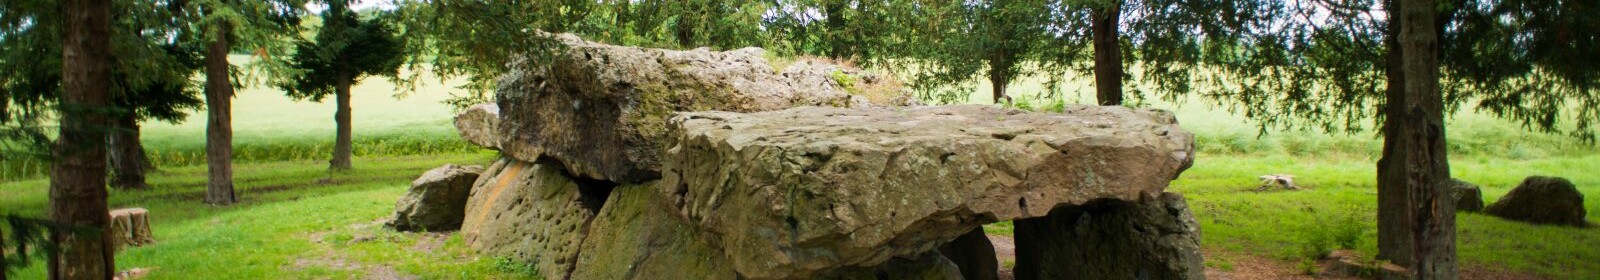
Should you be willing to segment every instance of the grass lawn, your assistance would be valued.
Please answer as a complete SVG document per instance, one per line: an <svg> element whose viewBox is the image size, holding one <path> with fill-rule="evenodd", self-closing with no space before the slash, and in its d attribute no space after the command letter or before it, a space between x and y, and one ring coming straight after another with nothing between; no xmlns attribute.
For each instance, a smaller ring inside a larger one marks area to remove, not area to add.
<svg viewBox="0 0 1600 280"><path fill-rule="evenodd" d="M201 203L206 175L204 166L169 168L151 180L155 190L138 192L113 192L110 204L115 207L143 207L151 210L156 245L127 249L116 256L119 269L150 268L152 279L338 279L404 275L433 279L523 278L516 266L470 254L458 234L400 233L385 229L375 221L392 214L395 201L406 192L409 182L419 173L446 163L487 164L495 154L485 153L451 155L357 158L357 170L345 173L328 173L322 163L302 161L244 164L236 165L236 181L241 203L223 208ZM33 180L0 184L0 212L42 217L47 198L46 181ZM21 271L17 279L43 279L42 262Z"/></svg>

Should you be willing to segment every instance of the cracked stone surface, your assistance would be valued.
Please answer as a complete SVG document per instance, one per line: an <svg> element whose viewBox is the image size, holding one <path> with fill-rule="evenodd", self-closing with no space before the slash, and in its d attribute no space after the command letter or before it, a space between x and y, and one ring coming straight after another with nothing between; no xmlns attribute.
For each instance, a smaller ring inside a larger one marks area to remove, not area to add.
<svg viewBox="0 0 1600 280"><path fill-rule="evenodd" d="M748 48L719 52L703 48L683 51L607 45L585 41L571 34L559 34L554 38L568 48L551 62L539 63L523 59L511 61L508 72L500 77L495 98L503 116L499 125L500 150L509 156L527 162L539 162L543 156L558 161L574 176L624 183L638 183L659 178L660 156L671 144L665 125L676 111L731 111L744 112L767 111L809 105L849 107L867 105L868 100L852 93L854 87L871 88L871 83L886 79L868 79L856 72L820 66L814 63L795 63L793 71L778 71L764 59L762 48Z"/></svg>
<svg viewBox="0 0 1600 280"><path fill-rule="evenodd" d="M660 190L672 206L701 230L713 247L722 248L733 268L746 279L779 279L812 278L837 267L873 267L894 258L928 252L986 223L1040 217L1058 207L1085 204L1093 200L1137 201L1145 194L1160 194L1175 177L1193 163L1193 135L1179 128L1173 115L1165 111L1083 106L1067 107L1064 114L1034 113L977 105L964 106L888 108L856 108L806 107L758 113L712 112L680 113L668 123L675 146L664 156Z"/></svg>

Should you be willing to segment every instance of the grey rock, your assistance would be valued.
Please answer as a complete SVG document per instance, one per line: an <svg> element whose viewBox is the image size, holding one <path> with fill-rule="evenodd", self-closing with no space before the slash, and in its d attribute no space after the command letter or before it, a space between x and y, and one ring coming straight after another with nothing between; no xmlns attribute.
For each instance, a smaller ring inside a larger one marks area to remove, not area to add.
<svg viewBox="0 0 1600 280"><path fill-rule="evenodd" d="M806 278L824 270L844 266L871 267L895 257L930 251L984 224L997 221L1041 217L1059 206L1080 205L1103 199L1138 201L1143 193L1159 193L1193 161L1193 136L1179 128L1170 112L1113 107L1069 107L1061 114L1031 113L985 106L844 109L824 107L808 107L758 113L707 112L678 114L669 126L677 143L664 161L662 191L689 220L700 227L714 246L724 248L733 268L748 279Z"/></svg>
<svg viewBox="0 0 1600 280"><path fill-rule="evenodd" d="M387 226L404 231L444 231L455 230L460 227L467 198L473 183L483 171L482 166L460 166L448 164L426 172L414 180L408 192L397 201L395 214Z"/></svg>
<svg viewBox="0 0 1600 280"><path fill-rule="evenodd" d="M1017 259L1014 272L1017 280L1042 279L1204 279L1203 261L1199 246L1200 236L1199 225L1180 194L1164 193L1159 197L1148 196L1139 202L1104 200L1078 206L1068 206L1055 209L1048 216L1014 221Z"/></svg>
<svg viewBox="0 0 1600 280"><path fill-rule="evenodd" d="M456 116L454 120L454 124L460 137L465 141L484 148L498 150L499 148L500 137L497 131L500 119L499 106L491 102L472 106Z"/></svg>
<svg viewBox="0 0 1600 280"><path fill-rule="evenodd" d="M1458 179L1452 179L1452 186L1454 198L1456 199L1456 210L1459 212L1481 212L1485 208L1482 196L1481 187Z"/></svg>
<svg viewBox="0 0 1600 280"><path fill-rule="evenodd" d="M720 250L711 247L701 238L698 230L668 204L654 188L653 182L640 185L625 185L616 188L600 213L591 224L588 237L583 242L577 268L571 279L738 279Z"/></svg>
<svg viewBox="0 0 1600 280"><path fill-rule="evenodd" d="M499 147L507 156L532 163L546 157L559 162L574 176L624 183L636 183L659 178L660 157L671 145L665 125L673 113L683 111L725 111L748 112L776 110L803 105L852 106L862 100L838 85L817 85L798 90L798 80L826 83L832 79L818 79L807 74L780 75L763 57L763 49L751 48L714 52L704 48L684 51L606 45L582 40L570 34L561 34L554 37L567 48L548 63L537 63L524 59L514 60L499 81L496 96L502 115L499 132L502 137Z"/></svg>
<svg viewBox="0 0 1600 280"><path fill-rule="evenodd" d="M1583 227L1588 225L1583 196L1571 182L1563 178L1553 177L1532 176L1527 178L1517 187L1486 208L1484 213L1506 219L1539 224L1566 225Z"/></svg>

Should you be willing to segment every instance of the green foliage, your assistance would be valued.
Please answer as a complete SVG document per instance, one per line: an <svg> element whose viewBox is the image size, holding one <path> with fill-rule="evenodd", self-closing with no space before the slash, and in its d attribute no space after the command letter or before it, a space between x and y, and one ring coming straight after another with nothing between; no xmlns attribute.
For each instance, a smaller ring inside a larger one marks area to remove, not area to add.
<svg viewBox="0 0 1600 280"><path fill-rule="evenodd" d="M1207 41L1203 48L1206 63L1227 74L1209 77L1202 82L1213 86L1200 95L1257 120L1263 132L1270 128L1315 128L1327 131L1360 132L1370 124L1382 123L1380 113L1385 104L1389 51L1384 41L1388 23L1375 0L1340 0L1331 5L1307 2L1288 2L1260 11L1278 25L1275 32L1258 34L1229 41ZM1600 37L1556 35L1600 30L1600 18L1588 16L1598 12L1596 5L1577 5L1573 2L1518 0L1497 1L1463 0L1443 2L1439 18L1441 22L1439 57L1446 110L1453 112L1468 104L1499 117L1517 121L1528 129L1546 132L1565 131L1580 138L1594 140L1593 124L1600 116L1600 67L1595 64Z"/></svg>
<svg viewBox="0 0 1600 280"><path fill-rule="evenodd" d="M857 85L859 79L845 73L841 70L836 70L830 74L830 77L838 84L845 89L848 93L857 95L861 94L861 90Z"/></svg>
<svg viewBox="0 0 1600 280"><path fill-rule="evenodd" d="M362 19L350 11L345 1L330 1L329 6L322 14L323 25L313 40L298 40L295 44L295 53L289 58L288 67L297 71L291 71L276 85L293 98L317 101L333 93L337 87L350 85L369 75L398 76L398 70L403 62L402 51L403 43L395 36L396 32L381 17Z"/></svg>

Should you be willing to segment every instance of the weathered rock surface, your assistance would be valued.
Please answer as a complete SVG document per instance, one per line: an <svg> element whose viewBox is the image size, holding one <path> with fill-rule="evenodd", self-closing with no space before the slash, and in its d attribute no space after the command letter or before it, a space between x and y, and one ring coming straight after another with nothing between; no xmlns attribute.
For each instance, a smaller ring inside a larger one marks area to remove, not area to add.
<svg viewBox="0 0 1600 280"><path fill-rule="evenodd" d="M750 48L719 52L702 49L683 51L616 46L588 42L571 35L563 34L555 37L568 48L549 63L535 63L524 60L512 61L509 72L500 78L497 100L502 113L500 148L509 156L528 162L536 162L545 156L558 161L576 176L625 183L636 183L659 178L660 155L672 145L664 126L675 111L725 111L748 112L775 110L805 105L848 106L864 104L845 87L831 78L818 79L812 72L781 74L765 61L762 49ZM831 81L833 86L816 85Z"/></svg>
<svg viewBox="0 0 1600 280"><path fill-rule="evenodd" d="M1459 212L1479 212L1483 211L1484 205L1481 189L1479 186L1457 179L1452 179L1452 187L1454 191L1454 196L1456 200L1456 210Z"/></svg>
<svg viewBox="0 0 1600 280"><path fill-rule="evenodd" d="M1193 161L1193 136L1179 128L1170 112L1113 107L1069 107L1063 114L1042 114L980 106L852 109L809 107L750 114L723 112L683 113L674 118L670 126L677 144L664 162L662 189L681 212L704 231L714 247L725 248L728 259L741 276L751 279L808 278L825 269L844 266L871 267L895 257L927 252L980 226L994 221L1042 217L1057 207L1107 199L1137 201L1145 193L1158 193Z"/></svg>
<svg viewBox="0 0 1600 280"><path fill-rule="evenodd" d="M397 201L395 214L387 226L404 231L444 231L455 230L461 226L465 207L473 183L483 171L482 166L460 166L448 164L426 172L414 180L407 194Z"/></svg>
<svg viewBox="0 0 1600 280"><path fill-rule="evenodd" d="M1182 196L1164 192L1160 197L1147 197L1141 201L1132 203L1112 200L1099 201L1080 206L1060 207L1044 217L1014 221L1017 247L1016 280L1043 279L1204 279L1204 268L1199 246L1200 235L1198 222L1189 210Z"/></svg>
<svg viewBox="0 0 1600 280"><path fill-rule="evenodd" d="M636 186L628 185L617 187L601 212L590 226L588 238L583 242L577 268L571 279L736 279L736 275L721 252L709 246L699 235L698 230L668 204L652 186L654 182Z"/></svg>
<svg viewBox="0 0 1600 280"><path fill-rule="evenodd" d="M491 103L485 103L472 106L456 116L454 120L454 124L461 138L468 142L481 147L498 150L500 143L500 137L497 132L499 124L500 112L498 105Z"/></svg>
<svg viewBox="0 0 1600 280"><path fill-rule="evenodd" d="M1507 219L1538 224L1548 224L1578 226L1587 226L1586 213L1583 203L1583 196L1571 182L1563 178L1534 176L1527 178L1517 187L1486 208L1484 213Z"/></svg>
<svg viewBox="0 0 1600 280"><path fill-rule="evenodd" d="M466 216L461 231L469 247L479 252L492 256L501 256L531 264L546 279L565 279L574 269L579 256L580 246L588 235L589 225L603 204L610 187L602 186L580 186L580 182L564 174L560 168L551 165L522 162L512 159L501 159L491 166L473 186L471 198L467 201Z"/></svg>
<svg viewBox="0 0 1600 280"><path fill-rule="evenodd" d="M939 248L941 254L952 261L959 268L964 280L997 280L1000 266L995 249L982 227L964 234Z"/></svg>

